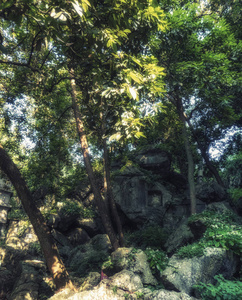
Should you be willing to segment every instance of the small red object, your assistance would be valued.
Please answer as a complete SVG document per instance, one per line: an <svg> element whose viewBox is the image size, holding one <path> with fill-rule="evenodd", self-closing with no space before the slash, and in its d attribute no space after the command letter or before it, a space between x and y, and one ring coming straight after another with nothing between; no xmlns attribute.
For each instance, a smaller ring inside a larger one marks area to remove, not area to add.
<svg viewBox="0 0 242 300"><path fill-rule="evenodd" d="M101 280L106 279L108 279L108 276L105 274L104 273L102 269L101 271Z"/></svg>

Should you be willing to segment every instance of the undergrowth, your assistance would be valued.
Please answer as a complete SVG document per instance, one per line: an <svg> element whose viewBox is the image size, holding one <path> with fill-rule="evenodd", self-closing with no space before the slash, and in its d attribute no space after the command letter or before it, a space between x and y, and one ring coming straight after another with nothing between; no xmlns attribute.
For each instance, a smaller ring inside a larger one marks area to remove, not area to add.
<svg viewBox="0 0 242 300"><path fill-rule="evenodd" d="M192 216L189 220L189 222L193 222L199 220L203 221L207 228L202 238L198 242L182 247L178 250L177 255L182 258L186 257L189 258L203 255L203 250L207 247L215 247L233 251L235 254L240 255L242 254L242 226L237 223L237 216L231 212L226 212L220 213L213 211L204 211L203 213Z"/></svg>
<svg viewBox="0 0 242 300"><path fill-rule="evenodd" d="M233 281L224 279L224 277L220 274L221 275L217 275L213 278L215 278L217 282L215 285L202 283L199 284L194 286L195 290L197 290L200 295L202 298L202 300L237 300L242 299L242 282L240 281Z"/></svg>

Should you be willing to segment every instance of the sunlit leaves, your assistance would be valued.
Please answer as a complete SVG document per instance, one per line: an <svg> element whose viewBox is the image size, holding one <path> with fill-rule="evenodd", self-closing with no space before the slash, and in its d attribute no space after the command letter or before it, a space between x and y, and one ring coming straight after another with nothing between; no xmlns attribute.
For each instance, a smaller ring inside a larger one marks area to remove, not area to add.
<svg viewBox="0 0 242 300"><path fill-rule="evenodd" d="M72 3L73 6L78 15L82 18L84 13L85 13L89 10L88 9L91 5L89 1L87 0L81 0L81 1L74 0ZM80 5L79 3L80 2Z"/></svg>
<svg viewBox="0 0 242 300"><path fill-rule="evenodd" d="M122 116L121 120L116 123L115 126L115 133L109 137L109 141L111 142L116 140L121 142L128 139L138 139L142 137L146 137L142 131L142 127L144 127L144 125L141 120L140 118L135 117L135 114L131 112L126 112L122 114Z"/></svg>
<svg viewBox="0 0 242 300"><path fill-rule="evenodd" d="M150 0L149 1L149 6L145 9L144 10L143 15L148 21L152 22L156 22L158 30L163 31L166 27L167 24L166 23L164 20L164 15L165 17L163 10L157 5L156 1Z"/></svg>

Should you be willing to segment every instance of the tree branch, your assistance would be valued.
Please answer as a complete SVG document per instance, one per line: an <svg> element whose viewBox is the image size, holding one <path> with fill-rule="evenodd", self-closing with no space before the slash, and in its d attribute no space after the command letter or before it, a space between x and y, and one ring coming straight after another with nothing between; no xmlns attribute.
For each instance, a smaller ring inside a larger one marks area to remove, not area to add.
<svg viewBox="0 0 242 300"><path fill-rule="evenodd" d="M38 36L41 32L41 29L35 36L32 42L30 55L28 61L28 63L26 64L30 65L30 64L34 50L35 44L35 42Z"/></svg>
<svg viewBox="0 0 242 300"><path fill-rule="evenodd" d="M27 63L23 63L17 62L8 61L0 60L0 63L5 64L13 65L15 66L19 66L26 67L30 69L34 72L36 72L40 73L40 70L35 68L31 66Z"/></svg>

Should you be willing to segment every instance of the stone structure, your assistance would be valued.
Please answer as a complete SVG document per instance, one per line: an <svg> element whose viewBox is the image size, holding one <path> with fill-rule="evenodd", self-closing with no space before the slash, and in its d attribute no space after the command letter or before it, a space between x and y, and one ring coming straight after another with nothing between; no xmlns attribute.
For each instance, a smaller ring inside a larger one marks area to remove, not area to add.
<svg viewBox="0 0 242 300"><path fill-rule="evenodd" d="M188 185L187 181L182 175L175 172L171 169L171 158L169 154L162 150L158 149L151 149L137 155L133 165L129 165L125 168L121 168L121 171L114 177L113 188L116 201L124 214L133 222L138 225L141 225L148 222L155 223L165 226L175 226L185 216L190 216L190 205ZM203 211L206 205L204 202L197 198L197 212Z"/></svg>

